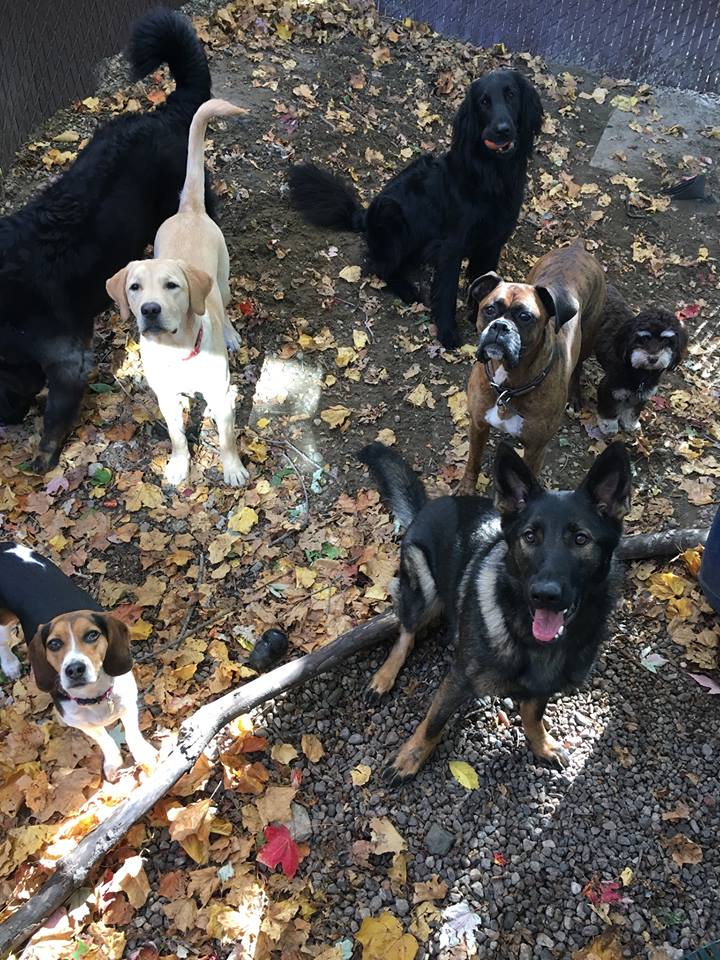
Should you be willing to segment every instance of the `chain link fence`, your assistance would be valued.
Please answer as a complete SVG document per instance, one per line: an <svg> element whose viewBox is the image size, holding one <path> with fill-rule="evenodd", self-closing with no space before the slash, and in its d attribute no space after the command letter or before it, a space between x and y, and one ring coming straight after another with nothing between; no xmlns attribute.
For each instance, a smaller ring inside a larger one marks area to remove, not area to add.
<svg viewBox="0 0 720 960"><path fill-rule="evenodd" d="M502 41L512 51L528 51L560 64L581 66L601 74L705 92L720 92L720 6L716 0L553 0L377 0L380 13L396 19L407 17L430 24L435 31L486 47Z"/></svg>
<svg viewBox="0 0 720 960"><path fill-rule="evenodd" d="M138 15L157 5L157 0L0 0L1 29L0 36L0 166L5 166L34 128L61 106L92 93L97 85L97 67L100 60L123 49L128 39L131 25ZM166 6L178 6L179 2L164 0Z"/></svg>

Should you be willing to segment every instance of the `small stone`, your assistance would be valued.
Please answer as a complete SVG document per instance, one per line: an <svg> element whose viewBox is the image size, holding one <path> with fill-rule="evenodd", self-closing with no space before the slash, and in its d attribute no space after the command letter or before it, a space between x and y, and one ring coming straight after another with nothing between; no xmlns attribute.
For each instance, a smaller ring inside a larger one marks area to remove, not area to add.
<svg viewBox="0 0 720 960"><path fill-rule="evenodd" d="M437 856L443 856L447 854L455 843L455 836L437 824L433 824L426 836L426 848L430 854Z"/></svg>
<svg viewBox="0 0 720 960"><path fill-rule="evenodd" d="M307 841L312 836L312 826L309 814L305 808L299 804L292 802L290 807L292 818L289 828L290 833L294 841L298 843Z"/></svg>
<svg viewBox="0 0 720 960"><path fill-rule="evenodd" d="M410 907L408 901L402 898L395 898L395 911L397 915L401 917L406 916L409 912Z"/></svg>

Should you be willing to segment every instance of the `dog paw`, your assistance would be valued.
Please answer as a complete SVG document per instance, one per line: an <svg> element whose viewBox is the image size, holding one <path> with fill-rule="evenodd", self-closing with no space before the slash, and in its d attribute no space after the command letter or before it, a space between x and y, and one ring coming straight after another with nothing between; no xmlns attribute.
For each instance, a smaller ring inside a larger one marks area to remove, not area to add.
<svg viewBox="0 0 720 960"><path fill-rule="evenodd" d="M0 668L7 678L11 680L14 680L20 677L22 670L22 665L20 660L11 653L10 653L0 661Z"/></svg>
<svg viewBox="0 0 720 960"><path fill-rule="evenodd" d="M224 481L229 485L235 487L241 487L247 484L249 477L249 473L243 465L239 458L233 460L229 460L223 464Z"/></svg>
<svg viewBox="0 0 720 960"><path fill-rule="evenodd" d="M122 761L117 762L108 762L103 764L103 774L105 779L110 783L114 783L118 781L122 767Z"/></svg>
<svg viewBox="0 0 720 960"><path fill-rule="evenodd" d="M462 478L455 492L455 496L473 496L477 494L476 482L471 479Z"/></svg>
<svg viewBox="0 0 720 960"><path fill-rule="evenodd" d="M242 342L240 336L230 323L227 323L224 327L223 334L224 332L224 339L226 347L229 351L234 352L240 348Z"/></svg>
<svg viewBox="0 0 720 960"><path fill-rule="evenodd" d="M621 421L622 428L626 431L631 432L639 432L641 428L639 418L631 421Z"/></svg>
<svg viewBox="0 0 720 960"><path fill-rule="evenodd" d="M26 468L27 472L39 475L43 475L49 471L57 460L52 454L39 452L30 462Z"/></svg>
<svg viewBox="0 0 720 960"><path fill-rule="evenodd" d="M371 706L378 705L392 689L394 684L394 678L389 681L382 675L380 669L369 681L365 688L363 696L366 703Z"/></svg>
<svg viewBox="0 0 720 960"><path fill-rule="evenodd" d="M432 751L434 744L418 736L417 731L400 749L390 764L385 767L382 775L385 782L392 787L396 787L413 779L419 771Z"/></svg>
<svg viewBox="0 0 720 960"><path fill-rule="evenodd" d="M171 456L165 469L164 474L165 481L169 484L175 486L187 479L190 467L190 461L189 456Z"/></svg>
<svg viewBox="0 0 720 960"><path fill-rule="evenodd" d="M533 748L533 752L538 761L546 765L557 770L562 771L569 766L571 759L570 753L557 741L547 735L543 744L538 749Z"/></svg>
<svg viewBox="0 0 720 960"><path fill-rule="evenodd" d="M159 757L159 752L150 744L145 741L141 744L138 744L132 752L133 758L136 764L142 768L147 774L152 773L157 766Z"/></svg>
<svg viewBox="0 0 720 960"><path fill-rule="evenodd" d="M459 348L463 342L456 329L442 333L438 332L438 339L441 345L447 350L451 350Z"/></svg>

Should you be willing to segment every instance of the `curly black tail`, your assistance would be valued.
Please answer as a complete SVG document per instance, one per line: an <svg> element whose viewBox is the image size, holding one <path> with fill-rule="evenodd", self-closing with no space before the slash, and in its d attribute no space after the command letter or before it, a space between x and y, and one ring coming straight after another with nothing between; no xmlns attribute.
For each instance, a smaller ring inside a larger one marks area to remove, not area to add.
<svg viewBox="0 0 720 960"><path fill-rule="evenodd" d="M352 185L333 174L309 163L293 165L289 172L290 201L292 206L299 211L307 222L320 227L327 227L355 232L363 232L365 228L365 209Z"/></svg>
<svg viewBox="0 0 720 960"><path fill-rule="evenodd" d="M176 83L176 89L168 98L166 106L170 109L181 107L192 115L199 106L211 97L211 78L206 56L202 46L189 20L177 12L164 8L158 8L139 18L134 24L127 50L127 57L131 63L133 79L137 80L151 73L163 63L167 63Z"/></svg>
<svg viewBox="0 0 720 960"><path fill-rule="evenodd" d="M356 457L367 466L384 502L389 508L400 526L407 528L428 501L427 493L420 479L407 462L400 454L376 440L356 453Z"/></svg>

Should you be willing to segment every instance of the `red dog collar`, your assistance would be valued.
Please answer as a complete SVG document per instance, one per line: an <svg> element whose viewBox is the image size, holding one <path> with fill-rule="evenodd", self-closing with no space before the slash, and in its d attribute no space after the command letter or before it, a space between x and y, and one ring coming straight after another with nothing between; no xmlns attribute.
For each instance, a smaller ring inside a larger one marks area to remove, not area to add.
<svg viewBox="0 0 720 960"><path fill-rule="evenodd" d="M183 362L191 359L199 354L200 348L202 341L203 337L204 327L201 320L201 323L193 349L189 353L186 357L182 358Z"/></svg>
<svg viewBox="0 0 720 960"><path fill-rule="evenodd" d="M110 699L112 693L113 687L112 685L102 694L94 698L80 698L71 696L58 682L57 687L57 693L60 699L68 699L81 705L93 705Z"/></svg>

